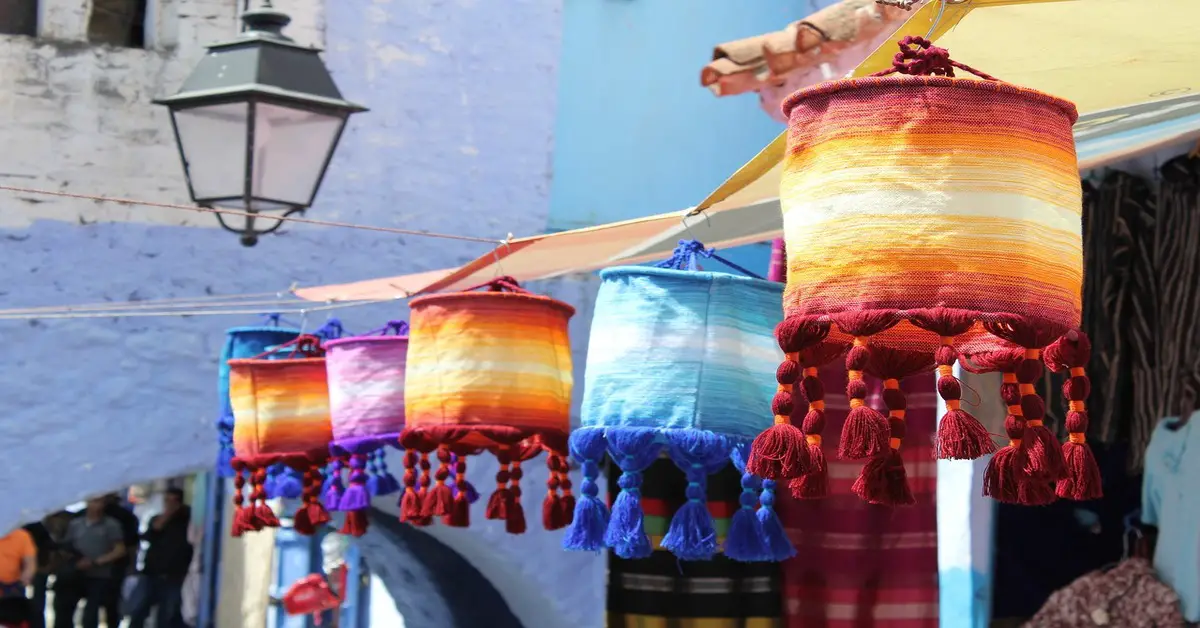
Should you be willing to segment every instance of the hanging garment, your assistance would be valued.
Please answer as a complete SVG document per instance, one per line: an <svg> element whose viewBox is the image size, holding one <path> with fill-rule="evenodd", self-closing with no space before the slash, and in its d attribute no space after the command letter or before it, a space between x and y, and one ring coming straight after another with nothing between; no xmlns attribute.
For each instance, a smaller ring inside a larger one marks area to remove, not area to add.
<svg viewBox="0 0 1200 628"><path fill-rule="evenodd" d="M1052 594L1040 611L1026 624L1025 628L1090 628L1099 626L1126 627L1182 628L1187 625L1179 610L1179 599L1175 592L1156 577L1149 563L1143 559L1136 558L1123 561L1111 569L1094 571L1082 576L1066 587Z"/></svg>
<svg viewBox="0 0 1200 628"><path fill-rule="evenodd" d="M1190 621L1200 621L1200 494L1194 485L1200 476L1200 428L1196 427L1199 422L1193 414L1191 420L1181 425L1174 419L1163 420L1155 430L1147 449L1143 491L1142 522L1158 527L1158 539L1154 556L1154 568L1163 581L1178 593L1184 617Z"/></svg>
<svg viewBox="0 0 1200 628"><path fill-rule="evenodd" d="M610 549L607 603L607 628L777 628L781 626L782 606L779 562L738 562L719 554L710 560L682 562L660 545L672 517L686 501L687 477L669 458L659 458L644 471L641 488L641 505L645 513L645 528L652 545L651 556L639 559L623 559ZM738 512L742 473L727 465L708 478L706 495L708 510L712 514L719 543L724 543L733 513ZM614 464L609 473L609 496L615 496L621 491Z"/></svg>
<svg viewBox="0 0 1200 628"><path fill-rule="evenodd" d="M936 469L932 441L936 420L935 377L927 374L905 379L902 385L907 397L908 434L905 443L908 479L916 503L912 507L894 508L865 503L850 491L861 464L836 458L836 438L824 442L828 460L829 496L823 499L798 499L781 495L779 513L798 552L798 558L783 564L784 604L788 628L938 628L938 586L936 502ZM838 434L850 407L842 395L826 396L826 432ZM832 391L846 385L846 372L836 364L823 369L820 375ZM871 403L877 403L882 391L875 389Z"/></svg>

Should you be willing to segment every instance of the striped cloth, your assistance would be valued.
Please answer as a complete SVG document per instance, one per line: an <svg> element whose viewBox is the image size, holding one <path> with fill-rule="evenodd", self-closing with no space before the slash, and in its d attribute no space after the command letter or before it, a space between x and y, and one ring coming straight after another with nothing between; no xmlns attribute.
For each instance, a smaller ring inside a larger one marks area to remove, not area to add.
<svg viewBox="0 0 1200 628"><path fill-rule="evenodd" d="M450 292L411 300L411 326L405 388L407 429L418 432L427 427L470 426L474 432L457 443L482 447L493 444L484 433L488 427L515 428L529 434L549 432L567 435L573 382L568 323L575 309L559 301L527 292Z"/></svg>
<svg viewBox="0 0 1200 628"><path fill-rule="evenodd" d="M1042 327L1064 330L1079 325L1082 274L1081 189L1072 133L1076 107L1067 101L997 81L896 75L833 81L796 92L783 103L789 115L788 149L780 188L789 271L783 306L788 317L877 310L900 311L937 307L1020 315ZM933 353L939 344L938 334L919 330L906 322L871 338L872 345ZM997 345L997 340L978 327L959 338L955 345L976 351Z"/></svg>
<svg viewBox="0 0 1200 628"><path fill-rule="evenodd" d="M683 429L702 430L725 436L752 439L771 425L770 402L776 387L773 375L783 356L772 333L779 317L780 283L722 273L638 267L618 267L600 271L603 281L597 297L589 344L582 412L584 427L640 427L666 430Z"/></svg>
<svg viewBox="0 0 1200 628"><path fill-rule="evenodd" d="M408 338L403 336L364 336L332 340L325 343L331 416L334 445L352 453L364 448L395 443L405 424L404 395L404 379Z"/></svg>
<svg viewBox="0 0 1200 628"><path fill-rule="evenodd" d="M686 476L668 458L660 458L645 471L641 490L646 530L654 547L654 553L646 559L624 560L610 551L606 628L778 628L781 624L782 599L779 584L780 565L776 563L739 563L719 554L709 561L681 561L659 546L672 516L685 501ZM722 543L741 494L740 475L731 465L708 477L707 502L719 539ZM610 499L620 491L617 480L620 474L613 467L608 474Z"/></svg>
<svg viewBox="0 0 1200 628"><path fill-rule="evenodd" d="M799 555L783 564L783 583L787 628L938 628L938 596L936 522L936 465L931 439L936 423L936 394L932 374L905 379L902 383L908 402L908 431L902 448L909 480L917 505L894 508L866 504L850 491L863 463L837 460L835 438L824 439L830 479L830 496L822 500L797 501L781 489L778 510ZM839 434L849 406L844 395L826 395L827 434ZM830 392L846 385L846 374L839 363L822 368L821 377ZM873 407L881 407L879 381L867 378L873 390L868 400Z"/></svg>
<svg viewBox="0 0 1200 628"><path fill-rule="evenodd" d="M308 453L327 449L332 438L325 358L297 358L281 360L251 359L230 360L230 397L235 419L233 438L235 454L240 458L251 459L261 456Z"/></svg>

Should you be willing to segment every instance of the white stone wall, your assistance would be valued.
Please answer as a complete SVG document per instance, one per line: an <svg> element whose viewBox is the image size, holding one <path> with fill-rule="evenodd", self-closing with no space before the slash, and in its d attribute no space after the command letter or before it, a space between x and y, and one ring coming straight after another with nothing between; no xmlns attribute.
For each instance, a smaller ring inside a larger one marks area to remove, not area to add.
<svg viewBox="0 0 1200 628"><path fill-rule="evenodd" d="M0 185L185 204L189 201L166 110L150 103L151 99L174 93L204 52L204 45L236 37L240 27L238 17L243 0L150 0L144 49L89 45L86 34L93 0L41 0L38 37L0 36L0 147ZM115 221L217 227L213 217L198 213L0 191L0 228L21 227L41 218L75 222ZM274 6L294 17L286 32L299 43L321 47L324 43L324 0L275 0Z"/></svg>

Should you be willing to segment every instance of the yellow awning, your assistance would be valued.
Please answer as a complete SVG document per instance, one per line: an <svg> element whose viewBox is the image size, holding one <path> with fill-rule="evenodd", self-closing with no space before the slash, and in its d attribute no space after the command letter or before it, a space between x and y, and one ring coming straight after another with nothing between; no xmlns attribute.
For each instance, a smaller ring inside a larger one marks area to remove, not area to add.
<svg viewBox="0 0 1200 628"><path fill-rule="evenodd" d="M1075 129L1082 170L1138 155L1169 143L1200 136L1200 73L1194 68L1200 53L1196 29L1200 22L1200 0L950 0L944 6L933 1L918 8L897 34L925 35L936 22L932 38L950 51L953 59L1009 82L1044 91L1074 101L1082 115ZM677 240L687 236L721 248L768 240L782 232L777 193L786 138L781 135L694 208L628 221L514 240L458 269L298 290L299 297L325 301L379 298L467 287L504 273L526 281L667 257ZM867 75L888 67L896 48L889 42L866 59L853 75Z"/></svg>

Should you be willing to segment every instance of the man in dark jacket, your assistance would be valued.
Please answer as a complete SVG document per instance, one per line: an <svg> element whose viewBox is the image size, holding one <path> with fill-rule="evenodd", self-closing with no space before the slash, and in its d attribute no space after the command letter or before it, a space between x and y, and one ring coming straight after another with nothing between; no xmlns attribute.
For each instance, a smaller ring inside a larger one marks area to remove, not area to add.
<svg viewBox="0 0 1200 628"><path fill-rule="evenodd" d="M149 545L144 558L142 580L139 585L143 590L130 613L130 628L143 628L152 607L157 607L155 626L159 628L174 628L181 625L181 603L182 587L192 559L193 548L188 539L188 528L191 516L189 508L183 504L183 491L174 488L168 490L164 496L164 511L153 518L143 536Z"/></svg>

